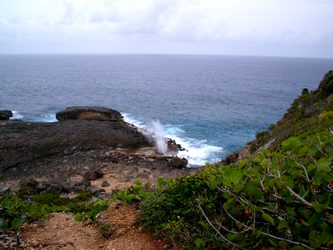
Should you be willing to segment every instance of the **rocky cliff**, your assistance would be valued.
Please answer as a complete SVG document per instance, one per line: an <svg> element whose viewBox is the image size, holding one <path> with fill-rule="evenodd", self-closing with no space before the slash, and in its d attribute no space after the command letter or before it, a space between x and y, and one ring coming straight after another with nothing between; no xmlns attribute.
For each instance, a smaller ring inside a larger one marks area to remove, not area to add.
<svg viewBox="0 0 333 250"><path fill-rule="evenodd" d="M184 159L166 157L158 153L148 138L139 131L132 125L125 122L119 112L111 109L94 107L71 107L55 115L60 122L50 123L27 122L16 120L0 121L0 174L2 183L11 186L10 182L16 182L32 178L36 180L49 180L59 183L90 181L111 173L119 179L128 184L136 178L142 178L146 180L163 176L175 176L182 172L181 168L185 168L188 162ZM176 169L174 173L170 173L172 169Z"/></svg>

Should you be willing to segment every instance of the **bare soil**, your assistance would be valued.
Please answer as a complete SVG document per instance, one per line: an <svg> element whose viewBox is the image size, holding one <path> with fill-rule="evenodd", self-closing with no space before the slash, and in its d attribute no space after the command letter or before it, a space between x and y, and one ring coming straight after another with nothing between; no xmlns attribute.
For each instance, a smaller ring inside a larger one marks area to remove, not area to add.
<svg viewBox="0 0 333 250"><path fill-rule="evenodd" d="M149 234L142 232L136 222L137 217L140 212L136 206L120 202L115 202L104 212L98 218L98 222L94 224L90 224L74 221L72 214L57 213L51 214L48 220L41 224L33 224L25 225L22 230L22 238L21 249L50 249L48 250L63 249L69 250L76 249L89 250L100 249L121 250L125 249L132 250L159 250L166 246L160 241L155 239ZM101 225L109 225L111 229L110 238L104 238L98 228Z"/></svg>

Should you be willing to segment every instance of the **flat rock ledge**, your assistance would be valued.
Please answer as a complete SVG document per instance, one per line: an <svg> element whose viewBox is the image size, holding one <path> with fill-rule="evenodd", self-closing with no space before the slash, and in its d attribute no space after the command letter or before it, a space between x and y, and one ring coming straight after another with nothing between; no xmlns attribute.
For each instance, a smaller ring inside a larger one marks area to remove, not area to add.
<svg viewBox="0 0 333 250"><path fill-rule="evenodd" d="M132 125L125 122L119 112L111 109L91 107L72 107L56 114L59 122L51 123L29 122L14 120L8 120L0 121L0 186L17 189L27 180L36 180L41 187L52 188L56 187L60 190L80 189L85 187L104 188L109 191L130 186L136 179L140 179L144 182L154 182L158 177L172 178L198 171L186 167L188 160L175 157L167 157L159 154L150 141Z"/></svg>
<svg viewBox="0 0 333 250"><path fill-rule="evenodd" d="M123 118L121 114L117 111L112 109L100 107L75 106L71 107L67 107L64 111L58 112L56 113L56 117L58 121L73 120L88 120L109 121L123 122Z"/></svg>

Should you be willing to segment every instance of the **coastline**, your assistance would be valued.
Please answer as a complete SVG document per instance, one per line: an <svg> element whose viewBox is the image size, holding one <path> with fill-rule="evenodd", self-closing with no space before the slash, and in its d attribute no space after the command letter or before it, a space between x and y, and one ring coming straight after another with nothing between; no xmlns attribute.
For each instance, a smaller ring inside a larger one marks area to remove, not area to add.
<svg viewBox="0 0 333 250"><path fill-rule="evenodd" d="M172 178L199 170L187 168L187 161L181 158L161 154L154 145L153 138L141 132L134 126L124 121L120 113L109 109L104 110L109 117L103 117L104 108L75 107L73 111L79 110L80 114L74 117L60 117L61 112L57 113L59 121L52 123L28 122L17 120L0 121L0 139L2 147L0 149L0 166L1 182L4 187L18 188L20 181L32 179L45 182L64 184L69 189L77 185L84 187L93 185L98 189L102 189L101 183L89 183L97 178L89 179L88 175L94 172L102 172L101 177L105 178L109 177L117 183L113 188L121 188L131 185L137 179L142 179L146 182L154 182L158 177ZM168 148L178 151L179 145L170 143ZM113 191L108 187L108 192Z"/></svg>
<svg viewBox="0 0 333 250"><path fill-rule="evenodd" d="M302 93L293 103L280 121L270 127L268 131L258 133L256 140L250 142L241 150L231 155L219 164L207 166L202 171L198 168L186 168L187 160L163 155L153 144L154 136L149 139L134 126L125 122L119 112L110 109L91 107L77 107L65 109L63 115L57 114L58 123L37 123L17 121L0 121L0 140L4 146L0 150L2 176L0 183L5 186L0 191L1 197L20 197L22 203L27 202L28 206L34 206L33 199L39 196L40 205L47 204L53 206L53 199L49 200L48 196L78 204L77 199L88 192L88 198L97 201L87 209L93 209L96 204L106 211L89 217L99 225L103 226L103 220L116 219L114 214L121 206L135 213L142 226L162 232L167 241L171 236L173 241L162 246L192 246L197 243L196 238L189 238L184 244L181 240L184 235L174 235L175 218L181 223L184 217L188 223L184 232L194 232L202 234L202 244L209 246L226 246L235 239L225 241L218 239L211 241L206 237L207 233L216 236L216 230L210 221L198 223L197 218L207 219L206 213L217 220L227 220L231 225L235 221L234 217L224 215L227 209L232 212L237 219L247 222L256 211L265 211L256 215L256 225L266 229L260 236L262 246L277 244L271 240L267 243L267 237L277 240L284 240L286 244L306 246L309 250L313 244L310 231L319 230L324 222L326 229L331 220L323 220L332 209L328 197L333 187L332 174L332 110L333 72L329 71L315 92L304 88ZM55 214L51 208L47 213L53 213L39 231L35 223L22 226L24 248L36 245L42 247L46 244L60 245L59 240L48 240L48 234L60 233L59 228L53 226L61 220L61 228L73 220L70 216L63 218L63 213ZM298 226L288 222L300 217L294 213L302 213L304 206L298 202L303 202L320 220L313 225L308 224L309 239L298 239L303 232ZM240 231L240 237L246 236L237 240L237 244L247 247L256 243L248 240L255 230ZM275 236L281 221L280 217L287 222L286 227L291 230L278 232L285 238ZM48 230L44 239L33 242L43 229ZM6 238L4 243L0 240L0 246L9 245L15 235ZM271 203L279 207L274 213L265 206ZM6 209L12 228L16 225L7 207ZM298 195L305 190L310 190L306 200ZM133 232L141 237L141 229L134 225ZM76 228L87 230L87 224L79 224ZM71 245L79 245L82 239L81 235ZM319 245L332 246L325 238ZM75 214L74 218L84 218L84 213ZM125 201L131 205L125 205L118 200ZM68 207L64 206L60 211L67 211ZM171 146L179 148L175 142ZM156 244L155 240L147 244ZM79 236L74 232L73 238ZM107 242L112 245L112 239ZM8 151L13 150L12 156Z"/></svg>

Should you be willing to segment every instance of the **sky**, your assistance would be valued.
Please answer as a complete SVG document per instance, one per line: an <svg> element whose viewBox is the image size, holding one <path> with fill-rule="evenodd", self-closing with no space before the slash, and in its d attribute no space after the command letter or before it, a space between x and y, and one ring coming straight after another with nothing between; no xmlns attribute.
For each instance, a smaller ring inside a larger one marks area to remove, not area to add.
<svg viewBox="0 0 333 250"><path fill-rule="evenodd" d="M91 53L180 54L246 55L267 56L312 57L333 58L333 0L0 0L0 54L26 54Z"/></svg>

